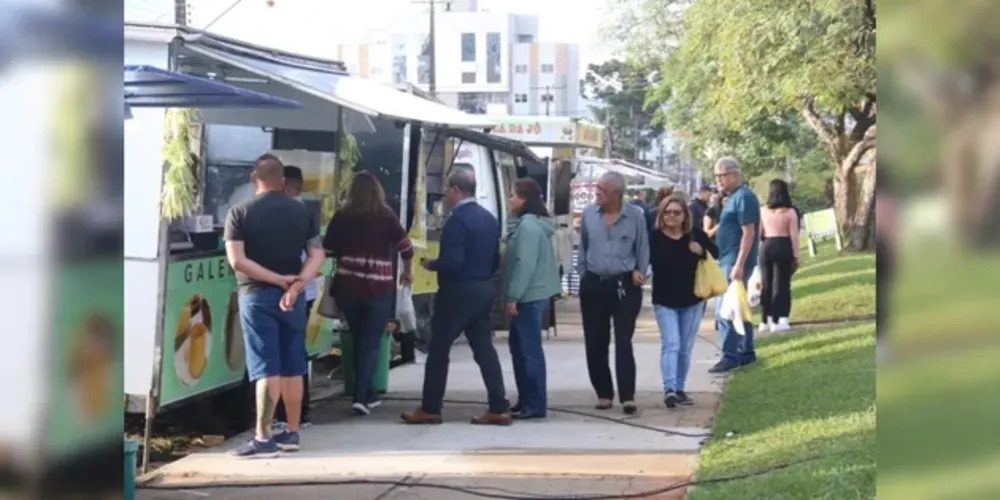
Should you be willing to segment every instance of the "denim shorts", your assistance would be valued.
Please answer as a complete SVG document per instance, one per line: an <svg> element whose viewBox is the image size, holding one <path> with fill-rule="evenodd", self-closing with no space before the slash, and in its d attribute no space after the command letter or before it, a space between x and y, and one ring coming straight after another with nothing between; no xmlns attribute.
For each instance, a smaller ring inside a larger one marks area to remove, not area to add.
<svg viewBox="0 0 1000 500"><path fill-rule="evenodd" d="M302 294L298 298L292 311L282 311L278 305L284 291L276 287L260 287L242 293L239 297L240 318L246 349L246 363L249 380L254 381L267 377L296 377L304 375L307 370L307 361L305 355L306 302Z"/></svg>

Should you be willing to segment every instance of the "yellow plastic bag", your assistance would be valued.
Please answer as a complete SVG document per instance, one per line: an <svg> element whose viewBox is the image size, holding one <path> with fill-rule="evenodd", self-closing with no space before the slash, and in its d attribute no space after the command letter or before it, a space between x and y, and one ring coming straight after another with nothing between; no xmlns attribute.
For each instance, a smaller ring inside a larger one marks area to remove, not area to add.
<svg viewBox="0 0 1000 500"><path fill-rule="evenodd" d="M706 300L715 297L722 296L726 291L728 286L726 277L724 275L720 266L711 255L707 255L705 259L701 260L697 265L695 278L694 295L699 298Z"/></svg>

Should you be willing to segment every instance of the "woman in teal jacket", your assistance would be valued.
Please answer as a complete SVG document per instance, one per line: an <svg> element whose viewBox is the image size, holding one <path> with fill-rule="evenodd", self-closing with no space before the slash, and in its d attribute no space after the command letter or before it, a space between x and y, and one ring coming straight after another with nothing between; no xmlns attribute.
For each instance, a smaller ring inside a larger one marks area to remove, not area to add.
<svg viewBox="0 0 1000 500"><path fill-rule="evenodd" d="M511 320L509 331L509 342L519 401L511 410L514 418L523 419L544 418L547 412L546 367L542 341L543 315L552 297L562 292L552 238L554 227L544 203L540 186L534 179L523 178L516 181L508 202L512 213L518 217L515 229L508 235L505 258L505 292L507 313Z"/></svg>

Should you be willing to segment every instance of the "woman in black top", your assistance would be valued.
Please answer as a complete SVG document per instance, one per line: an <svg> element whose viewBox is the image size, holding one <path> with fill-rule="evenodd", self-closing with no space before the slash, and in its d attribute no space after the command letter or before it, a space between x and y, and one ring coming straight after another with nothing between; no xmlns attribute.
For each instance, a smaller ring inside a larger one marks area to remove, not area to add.
<svg viewBox="0 0 1000 500"><path fill-rule="evenodd" d="M652 302L661 337L661 371L665 405L671 409L678 404L691 405L692 401L685 392L685 381L690 368L693 345L704 311L704 301L694 295L694 288L697 265L708 253L718 258L718 248L703 230L696 227L689 209L682 198L674 196L666 199L660 205L656 227L650 234L650 260L653 268L652 281Z"/></svg>

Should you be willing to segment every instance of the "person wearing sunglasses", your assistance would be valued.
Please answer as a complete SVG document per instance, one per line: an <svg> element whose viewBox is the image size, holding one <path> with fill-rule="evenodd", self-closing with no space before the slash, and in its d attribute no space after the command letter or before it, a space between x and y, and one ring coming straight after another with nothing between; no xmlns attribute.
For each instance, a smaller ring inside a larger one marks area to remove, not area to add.
<svg viewBox="0 0 1000 500"><path fill-rule="evenodd" d="M709 255L718 258L718 248L709 236L696 224L688 205L682 197L675 195L662 201L658 211L656 226L649 234L650 258L653 270L652 279L652 303L661 338L661 373L664 395L664 403L668 408L694 404L685 391L685 383L691 364L691 357L695 339L705 308L704 300L694 295L695 278L698 264Z"/></svg>

